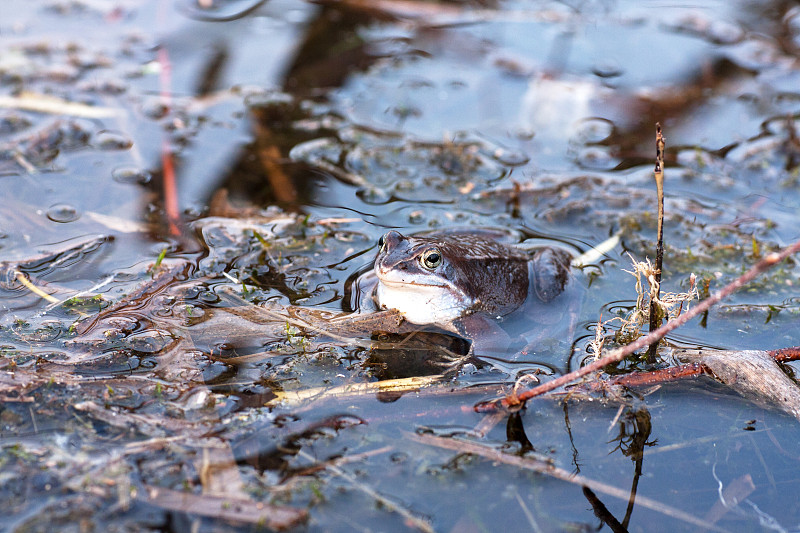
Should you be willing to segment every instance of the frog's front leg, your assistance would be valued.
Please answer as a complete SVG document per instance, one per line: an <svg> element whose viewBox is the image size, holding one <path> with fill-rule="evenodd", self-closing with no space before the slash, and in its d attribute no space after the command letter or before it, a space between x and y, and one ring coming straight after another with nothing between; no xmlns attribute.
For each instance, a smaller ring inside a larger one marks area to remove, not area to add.
<svg viewBox="0 0 800 533"><path fill-rule="evenodd" d="M454 331L462 337L470 341L468 356L472 357L476 355L505 356L511 343L511 339L506 331L501 327L499 323L483 313L474 313L461 318L453 322Z"/></svg>

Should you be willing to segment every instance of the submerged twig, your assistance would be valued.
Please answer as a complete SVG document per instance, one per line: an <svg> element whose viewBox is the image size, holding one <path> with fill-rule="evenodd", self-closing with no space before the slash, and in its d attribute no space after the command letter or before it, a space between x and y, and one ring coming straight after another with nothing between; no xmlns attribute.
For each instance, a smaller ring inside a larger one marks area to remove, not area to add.
<svg viewBox="0 0 800 533"><path fill-rule="evenodd" d="M40 297L52 303L57 304L61 301L40 289L26 278L26 276L20 271L17 270L13 272L14 277L18 282L24 286L30 291Z"/></svg>
<svg viewBox="0 0 800 533"><path fill-rule="evenodd" d="M621 230L604 241L571 260L571 266L577 268L581 268L599 260L607 253L614 249L619 244L622 234Z"/></svg>
<svg viewBox="0 0 800 533"><path fill-rule="evenodd" d="M77 102L72 102L48 95L26 93L19 96L0 95L0 108L13 109L59 115L66 115L83 118L91 119L110 118L124 114L123 110L114 108L93 106Z"/></svg>
<svg viewBox="0 0 800 533"><path fill-rule="evenodd" d="M254 126L255 130L254 135L255 139L256 153L265 175L271 186L274 197L280 203L292 204L297 201L298 193L294 183L282 167L282 163L285 159L282 154L272 132L262 121L256 120Z"/></svg>
<svg viewBox="0 0 800 533"><path fill-rule="evenodd" d="M291 475L296 478L302 476L307 476L326 469L332 465L337 466L359 462L374 456L395 450L394 446L388 445L383 447L368 451L336 457L323 462L318 461L313 465L307 468L295 472Z"/></svg>
<svg viewBox="0 0 800 533"><path fill-rule="evenodd" d="M504 398L479 404L474 408L479 411L485 411L500 408L505 409L518 407L527 400L553 390L585 376L606 366L620 361L634 352L648 346L689 321L695 317L707 311L721 300L729 296L764 272L778 264L788 257L800 251L800 240L779 252L771 253L757 263L746 272L699 304L692 309L648 334L625 346L612 351L607 355L581 368L519 394L511 395Z"/></svg>
<svg viewBox="0 0 800 533"><path fill-rule="evenodd" d="M720 486L718 495L719 497L712 508L707 512L705 518L711 523L716 523L735 507L738 502L742 502L757 489L750 474L745 474L734 480L723 489L721 480L720 482L715 473L714 476Z"/></svg>
<svg viewBox="0 0 800 533"><path fill-rule="evenodd" d="M116 316L119 311L135 305L140 305L158 293L169 288L172 284L183 276L187 267L187 263L181 262L177 262L168 266L162 265L162 270L157 273L152 280L146 282L141 286L114 304L108 307L90 319L85 321L76 323L74 329L79 336L87 333L94 325L107 318Z"/></svg>
<svg viewBox="0 0 800 533"><path fill-rule="evenodd" d="M161 148L162 170L162 187L164 207L170 234L176 237L182 235L182 219L180 213L177 185L173 155L168 139L166 137L162 139ZM157 58L160 67L159 74L160 95L163 105L170 110L172 106L171 87L171 64L168 50L163 46L158 49Z"/></svg>
<svg viewBox="0 0 800 533"><path fill-rule="evenodd" d="M371 497L377 502L388 510L395 512L401 516L406 521L406 525L427 533L433 533L434 529L428 520L418 516L398 502L391 499L381 494L371 487L359 481L353 476L334 464L329 463L325 465L325 469L340 478L346 481L352 486L358 490ZM312 462L317 463L315 458L303 450L299 450L298 455Z"/></svg>
<svg viewBox="0 0 800 533"><path fill-rule="evenodd" d="M464 454L471 454L486 458L492 461L530 470L564 481L587 488L628 502L630 492L578 474L574 474L545 461L532 457L507 454L489 446L467 441L425 434L412 434L408 436L411 440ZM638 505L697 526L717 531L726 531L710 523L678 509L644 496L638 495L635 500Z"/></svg>
<svg viewBox="0 0 800 533"><path fill-rule="evenodd" d="M268 405L279 403L288 404L298 404L308 400L346 396L361 396L367 394L393 392L409 392L438 383L444 378L440 375L433 375L394 379L372 382L352 383L335 387L324 387L305 389L293 391L275 391L276 398L269 402Z"/></svg>
<svg viewBox="0 0 800 533"><path fill-rule="evenodd" d="M196 515L260 525L276 530L285 530L294 527L307 520L309 514L306 510L253 501L248 499L196 494L145 485L143 492L136 492L136 499L163 509L178 511Z"/></svg>

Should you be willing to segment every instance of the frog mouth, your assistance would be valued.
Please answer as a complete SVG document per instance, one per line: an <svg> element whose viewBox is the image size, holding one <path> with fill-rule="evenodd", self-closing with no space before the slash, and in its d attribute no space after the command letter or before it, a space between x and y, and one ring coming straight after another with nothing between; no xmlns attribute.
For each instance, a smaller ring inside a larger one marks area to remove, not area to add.
<svg viewBox="0 0 800 533"><path fill-rule="evenodd" d="M384 278L379 277L379 281L383 284L389 286L393 288L426 287L445 287L445 284L429 283L422 283L414 281L401 281Z"/></svg>
<svg viewBox="0 0 800 533"><path fill-rule="evenodd" d="M392 277L391 273L377 271L376 274L379 282L393 289L398 289L413 290L417 287L422 287L445 288L449 286L447 283L426 283L413 280L409 281Z"/></svg>

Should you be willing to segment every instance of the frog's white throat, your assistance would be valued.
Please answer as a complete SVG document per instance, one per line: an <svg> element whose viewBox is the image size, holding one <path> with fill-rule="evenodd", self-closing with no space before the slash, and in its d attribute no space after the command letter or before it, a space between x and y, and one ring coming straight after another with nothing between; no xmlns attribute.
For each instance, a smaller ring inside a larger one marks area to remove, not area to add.
<svg viewBox="0 0 800 533"><path fill-rule="evenodd" d="M379 306L384 309L395 309L409 322L416 324L445 324L465 314L470 304L462 293L454 291L452 287L444 285L426 285L406 283L394 283L379 279L376 291L376 296Z"/></svg>

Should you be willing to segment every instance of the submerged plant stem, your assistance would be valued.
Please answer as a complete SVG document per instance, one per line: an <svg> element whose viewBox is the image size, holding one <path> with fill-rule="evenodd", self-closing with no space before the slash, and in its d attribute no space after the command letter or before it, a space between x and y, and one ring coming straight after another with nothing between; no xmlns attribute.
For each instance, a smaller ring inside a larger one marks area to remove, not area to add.
<svg viewBox="0 0 800 533"><path fill-rule="evenodd" d="M405 521L406 526L413 529L427 533L433 533L434 529L427 519L418 515L406 507L399 501L390 498L380 493L370 486L358 480L356 477L345 471L334 463L325 463L324 468L338 477L344 480L356 489L370 497L381 504L384 508L401 516ZM302 450L298 450L298 455L313 463L317 463L317 461L312 455Z"/></svg>
<svg viewBox="0 0 800 533"><path fill-rule="evenodd" d="M181 220L173 155L169 142L166 138L162 140L161 151L163 177L162 184L164 207L170 234L177 237L181 235ZM171 92L171 64L168 52L165 47L160 47L157 54L160 70L160 75L159 79L161 98L165 106L170 110L172 103Z"/></svg>
<svg viewBox="0 0 800 533"><path fill-rule="evenodd" d="M40 297L52 303L59 303L60 301L56 298L40 289L28 280L22 272L18 271L14 271L14 277L18 282L24 286L30 291Z"/></svg>

